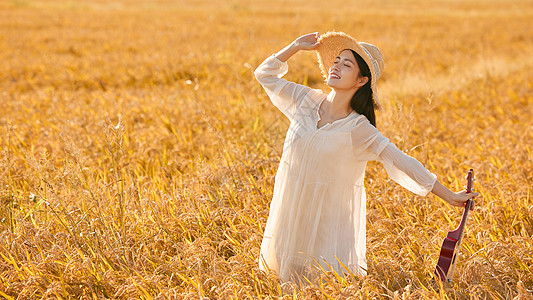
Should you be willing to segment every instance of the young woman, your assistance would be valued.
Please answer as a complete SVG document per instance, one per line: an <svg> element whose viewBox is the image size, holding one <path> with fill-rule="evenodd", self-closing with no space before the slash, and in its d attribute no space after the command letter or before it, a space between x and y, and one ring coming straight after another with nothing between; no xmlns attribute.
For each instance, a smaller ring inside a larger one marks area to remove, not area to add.
<svg viewBox="0 0 533 300"><path fill-rule="evenodd" d="M358 42L347 34L339 32L329 32L321 36L317 32L301 36L279 52L266 59L255 71L255 76L264 88L272 102L290 121L281 159L275 179L274 191L260 252L260 269L265 270L274 270L283 281L299 281L312 277L317 265L327 270L332 269L342 275L345 267L357 274L366 275L366 199L364 187L364 177L366 162L372 160L381 161L390 177L408 190L422 196L432 192L454 206L462 206L464 202L479 194L462 192L454 193L437 181L436 176L423 167L421 163L401 151L377 130L374 111L378 106L376 84L383 69L383 58L378 48L370 44ZM314 89L282 79L288 70L286 61L299 50L316 50L320 67L331 90L328 94L318 89Z"/></svg>

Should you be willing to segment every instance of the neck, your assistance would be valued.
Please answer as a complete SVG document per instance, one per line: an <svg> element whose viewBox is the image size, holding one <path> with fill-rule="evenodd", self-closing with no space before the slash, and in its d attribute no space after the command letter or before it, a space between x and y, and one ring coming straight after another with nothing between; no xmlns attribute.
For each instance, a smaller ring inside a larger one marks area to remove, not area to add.
<svg viewBox="0 0 533 300"><path fill-rule="evenodd" d="M355 92L356 91L350 90L336 90L332 89L330 93L328 94L327 101L329 101L329 105L328 114L336 116L344 116L348 114L353 110L351 107L350 102Z"/></svg>

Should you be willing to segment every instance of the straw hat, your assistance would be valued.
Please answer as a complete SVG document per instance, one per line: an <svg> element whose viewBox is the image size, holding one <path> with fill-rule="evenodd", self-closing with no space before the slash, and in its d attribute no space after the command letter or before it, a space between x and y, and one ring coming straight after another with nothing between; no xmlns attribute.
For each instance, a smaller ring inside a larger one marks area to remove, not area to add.
<svg viewBox="0 0 533 300"><path fill-rule="evenodd" d="M373 99L377 109L379 107L379 103L377 93L376 83L383 71L384 65L383 56L377 47L371 44L359 42L347 34L342 32L332 32L334 31L320 35L318 41L320 45L317 49L318 62L323 75L327 80L329 73L329 69L333 64L336 58L343 50L348 49L353 50L362 57L369 67L371 74L371 86L373 93Z"/></svg>

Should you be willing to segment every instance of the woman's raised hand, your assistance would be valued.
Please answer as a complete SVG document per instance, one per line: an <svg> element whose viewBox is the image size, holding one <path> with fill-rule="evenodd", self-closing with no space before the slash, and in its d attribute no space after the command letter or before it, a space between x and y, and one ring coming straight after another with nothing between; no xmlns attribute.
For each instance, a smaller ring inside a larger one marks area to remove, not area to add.
<svg viewBox="0 0 533 300"><path fill-rule="evenodd" d="M319 35L318 31L314 33L311 33L301 36L294 41L293 44L300 50L316 50L320 44L318 41Z"/></svg>
<svg viewBox="0 0 533 300"><path fill-rule="evenodd" d="M283 49L274 55L280 60L284 62L288 60L292 55L301 50L316 50L320 44L317 41L319 37L319 33L315 32L301 36L295 40Z"/></svg>

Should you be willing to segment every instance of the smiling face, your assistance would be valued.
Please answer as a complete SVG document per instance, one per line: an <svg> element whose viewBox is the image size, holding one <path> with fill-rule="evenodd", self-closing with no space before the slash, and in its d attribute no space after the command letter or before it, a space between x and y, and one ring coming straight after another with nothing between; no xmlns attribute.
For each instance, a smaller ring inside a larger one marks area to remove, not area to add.
<svg viewBox="0 0 533 300"><path fill-rule="evenodd" d="M364 77L360 75L359 67L355 58L351 50L347 49L341 52L336 58L333 64L329 70L329 76L327 81L327 85L336 90L356 90L367 82L368 82L368 77Z"/></svg>

